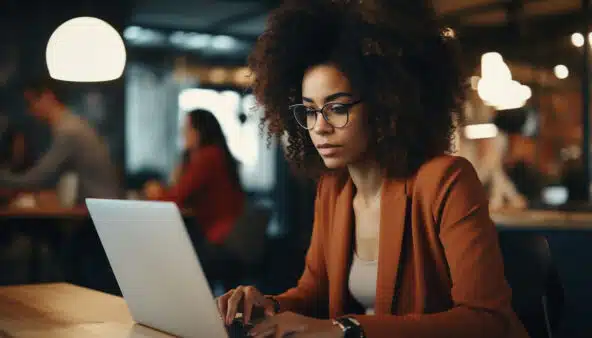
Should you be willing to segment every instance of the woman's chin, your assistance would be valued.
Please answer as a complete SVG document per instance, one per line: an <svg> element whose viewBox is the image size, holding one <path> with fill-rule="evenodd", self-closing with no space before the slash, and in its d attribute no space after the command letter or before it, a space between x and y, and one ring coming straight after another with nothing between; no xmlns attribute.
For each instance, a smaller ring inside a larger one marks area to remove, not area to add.
<svg viewBox="0 0 592 338"><path fill-rule="evenodd" d="M340 169L346 167L347 163L345 162L343 158L331 157L323 157L323 161L325 165L328 169Z"/></svg>

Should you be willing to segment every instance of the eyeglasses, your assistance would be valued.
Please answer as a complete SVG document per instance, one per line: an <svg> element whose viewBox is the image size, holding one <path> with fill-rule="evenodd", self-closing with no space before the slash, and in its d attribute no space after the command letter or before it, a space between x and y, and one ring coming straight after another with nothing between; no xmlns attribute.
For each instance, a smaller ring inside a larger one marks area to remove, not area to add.
<svg viewBox="0 0 592 338"><path fill-rule="evenodd" d="M316 124L318 112L321 114L327 123L336 128L343 128L349 123L349 114L352 107L362 102L362 100L358 100L351 103L341 103L331 102L324 105L320 110L303 104L299 104L291 105L289 108L298 124L305 129L309 130L313 129Z"/></svg>

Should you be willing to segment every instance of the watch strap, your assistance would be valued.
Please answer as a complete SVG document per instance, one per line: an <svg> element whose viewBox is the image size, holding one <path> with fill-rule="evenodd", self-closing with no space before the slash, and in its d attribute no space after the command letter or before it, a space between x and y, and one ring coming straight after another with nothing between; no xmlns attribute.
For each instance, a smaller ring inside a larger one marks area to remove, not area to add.
<svg viewBox="0 0 592 338"><path fill-rule="evenodd" d="M366 338L363 330L359 322L355 318L349 317L341 317L333 320L333 324L339 326L342 330L344 334L344 338Z"/></svg>

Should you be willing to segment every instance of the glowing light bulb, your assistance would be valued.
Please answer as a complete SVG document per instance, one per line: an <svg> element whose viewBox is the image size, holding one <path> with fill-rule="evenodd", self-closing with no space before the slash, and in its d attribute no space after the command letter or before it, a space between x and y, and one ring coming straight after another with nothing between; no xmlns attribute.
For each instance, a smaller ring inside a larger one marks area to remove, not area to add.
<svg viewBox="0 0 592 338"><path fill-rule="evenodd" d="M49 73L51 77L58 80L74 82L99 82L115 80L121 76L124 70L126 61L126 52L123 40L119 33L105 21L92 17L79 17L67 21L58 27L51 36L48 42L46 50L46 60Z"/></svg>
<svg viewBox="0 0 592 338"><path fill-rule="evenodd" d="M564 79L568 77L569 75L569 70L565 65L559 64L554 67L554 72L555 76L559 79Z"/></svg>

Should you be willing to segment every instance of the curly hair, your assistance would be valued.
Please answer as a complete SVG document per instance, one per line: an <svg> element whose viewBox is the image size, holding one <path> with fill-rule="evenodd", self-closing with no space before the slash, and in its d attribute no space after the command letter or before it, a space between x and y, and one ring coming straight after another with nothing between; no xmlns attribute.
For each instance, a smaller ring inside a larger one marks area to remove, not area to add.
<svg viewBox="0 0 592 338"><path fill-rule="evenodd" d="M463 98L464 86L459 59L459 49L451 30L442 30L428 1L418 0L288 0L270 14L266 29L257 41L249 58L249 67L254 74L253 93L265 112L261 122L268 127L268 137L287 135L286 158L303 172L317 176L327 171L311 141L307 130L299 127L287 107L301 100L301 85L305 71L312 66L320 64L334 64L348 78L354 91L362 97L369 115L370 145L377 161L391 177L403 177L412 173L426 160L450 151L456 116Z"/></svg>

